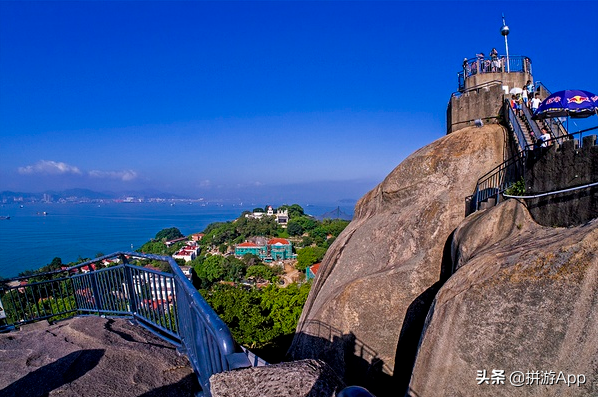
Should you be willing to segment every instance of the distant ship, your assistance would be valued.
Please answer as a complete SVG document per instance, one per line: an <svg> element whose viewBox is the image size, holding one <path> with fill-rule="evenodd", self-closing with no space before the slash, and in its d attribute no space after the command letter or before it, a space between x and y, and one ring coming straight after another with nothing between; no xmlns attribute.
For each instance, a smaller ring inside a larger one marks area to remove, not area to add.
<svg viewBox="0 0 598 397"><path fill-rule="evenodd" d="M9 220L10 218L10 216L0 216L0 220Z"/></svg>

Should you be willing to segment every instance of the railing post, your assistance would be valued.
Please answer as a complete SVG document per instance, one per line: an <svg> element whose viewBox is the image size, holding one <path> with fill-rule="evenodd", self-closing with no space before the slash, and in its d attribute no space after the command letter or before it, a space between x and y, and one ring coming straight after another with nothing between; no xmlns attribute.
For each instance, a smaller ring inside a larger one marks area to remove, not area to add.
<svg viewBox="0 0 598 397"><path fill-rule="evenodd" d="M97 283L97 276L95 272L96 271L90 271L89 274L90 276L90 280L96 308L96 310L103 310L102 303L102 296L100 293Z"/></svg>
<svg viewBox="0 0 598 397"><path fill-rule="evenodd" d="M133 314L137 314L137 309L136 294L134 289L134 285L133 281L131 268L129 266L125 257L121 255L121 261L123 262L125 278L127 285L128 295L129 307L129 311Z"/></svg>

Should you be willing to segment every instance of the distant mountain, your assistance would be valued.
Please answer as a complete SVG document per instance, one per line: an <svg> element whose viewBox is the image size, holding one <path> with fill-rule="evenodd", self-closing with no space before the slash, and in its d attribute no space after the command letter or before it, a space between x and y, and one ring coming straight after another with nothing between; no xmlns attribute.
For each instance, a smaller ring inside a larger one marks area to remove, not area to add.
<svg viewBox="0 0 598 397"><path fill-rule="evenodd" d="M327 212L317 217L318 220L329 219L338 219L345 220L349 221L352 220L352 216L348 214L341 210L340 211L340 207L336 207L338 208L328 212Z"/></svg>
<svg viewBox="0 0 598 397"><path fill-rule="evenodd" d="M75 198L81 200L105 200L116 199L126 197L171 199L182 199L189 198L171 193L167 193L154 190L133 191L113 192L99 192L87 189L77 188L61 191L53 191L53 190L36 193L24 192L4 191L0 192L0 201L6 203L17 201L42 201L49 197L52 201L56 201L63 199Z"/></svg>
<svg viewBox="0 0 598 397"><path fill-rule="evenodd" d="M47 194L55 198L60 198L73 197L93 199L109 199L114 197L109 193L102 193L94 191L87 189L77 188L72 189L68 189L63 191L47 191L39 195Z"/></svg>

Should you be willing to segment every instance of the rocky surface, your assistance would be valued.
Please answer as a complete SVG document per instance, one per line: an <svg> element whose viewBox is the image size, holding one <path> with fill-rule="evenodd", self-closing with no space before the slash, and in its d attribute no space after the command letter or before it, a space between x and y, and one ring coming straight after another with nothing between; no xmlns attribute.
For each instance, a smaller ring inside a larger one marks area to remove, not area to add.
<svg viewBox="0 0 598 397"><path fill-rule="evenodd" d="M319 358L330 364L346 383L366 386L378 395L401 395L399 390L406 390L425 317L434 296L450 272L450 251L446 262L445 243L465 216L464 198L473 191L477 178L504 161L505 130L500 125L488 125L481 128L470 127L446 136L415 152L406 159L378 186L362 198L357 204L354 219L327 252L305 306L289 355L290 359Z"/></svg>
<svg viewBox="0 0 598 397"><path fill-rule="evenodd" d="M344 387L343 383L327 364L319 360L300 360L298 361L226 372L213 375L210 379L212 397L333 397Z"/></svg>
<svg viewBox="0 0 598 397"><path fill-rule="evenodd" d="M0 395L4 397L19 396L35 397L40 396L82 397L119 396L142 396L146 397L169 396L190 396L200 388L186 357L178 355L174 347L139 326L133 325L123 319L108 319L91 316L69 319L49 326L46 321L24 326L20 330L0 335Z"/></svg>
<svg viewBox="0 0 598 397"><path fill-rule="evenodd" d="M598 219L578 227L564 228L543 227L533 221L525 206L514 200L509 200L496 207L472 215L455 231L452 254L457 271L439 291L429 315L410 386L410 396L598 396ZM520 370L525 376L523 386L513 387L511 375ZM491 377L493 370L504 371L503 384L494 384L501 376ZM477 372L486 370L487 380Z"/></svg>

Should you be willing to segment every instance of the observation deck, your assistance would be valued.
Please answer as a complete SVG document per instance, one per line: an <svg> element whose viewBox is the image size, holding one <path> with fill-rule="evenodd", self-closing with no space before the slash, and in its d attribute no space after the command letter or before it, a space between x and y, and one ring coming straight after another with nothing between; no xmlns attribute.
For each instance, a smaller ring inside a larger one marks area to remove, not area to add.
<svg viewBox="0 0 598 397"><path fill-rule="evenodd" d="M533 82L531 59L525 56L510 56L507 60L507 56L499 56L491 58L477 57L463 60L463 70L457 74L458 80L458 92L465 92L472 88L486 84L495 81L500 81L502 84L511 88L516 87L523 87L529 79Z"/></svg>
<svg viewBox="0 0 598 397"><path fill-rule="evenodd" d="M528 81L534 82L532 72L532 63L530 58L525 56L504 56L500 55L491 58L477 57L464 59L461 70L457 74L457 90L451 96L447 111L447 134L471 126L498 122L501 115L501 109L505 99L513 88L523 88Z"/></svg>

